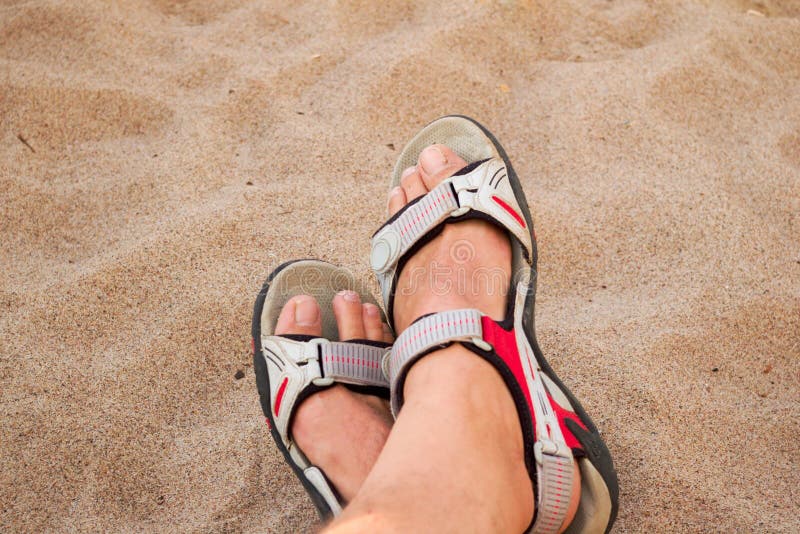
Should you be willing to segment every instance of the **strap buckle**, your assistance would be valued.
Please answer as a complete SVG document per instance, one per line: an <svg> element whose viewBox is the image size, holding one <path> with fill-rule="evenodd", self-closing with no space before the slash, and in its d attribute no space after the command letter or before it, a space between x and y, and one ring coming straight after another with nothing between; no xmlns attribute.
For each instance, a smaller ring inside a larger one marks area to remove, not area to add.
<svg viewBox="0 0 800 534"><path fill-rule="evenodd" d="M455 200L459 207L450 213L450 217L458 217L470 211L474 205L474 197L476 197L478 185L473 183L474 171L466 175L453 176L450 180L451 186L455 195Z"/></svg>
<svg viewBox="0 0 800 534"><path fill-rule="evenodd" d="M572 459L572 451L567 447L566 443L559 443L547 438L542 438L544 439L537 440L534 445L534 457L536 461L540 466L543 465L543 455Z"/></svg>
<svg viewBox="0 0 800 534"><path fill-rule="evenodd" d="M302 365L305 374L308 381L313 383L318 386L327 386L334 383L333 377L323 377L323 371L321 359L321 347L330 343L330 341L324 338L315 338L306 342L304 354L303 358L297 361L298 365ZM317 363L315 366L311 362Z"/></svg>

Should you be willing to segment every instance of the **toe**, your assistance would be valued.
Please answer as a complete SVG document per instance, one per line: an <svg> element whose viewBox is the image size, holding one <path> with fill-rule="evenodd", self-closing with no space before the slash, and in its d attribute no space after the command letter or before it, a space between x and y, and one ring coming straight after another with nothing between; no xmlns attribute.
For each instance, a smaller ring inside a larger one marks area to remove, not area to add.
<svg viewBox="0 0 800 534"><path fill-rule="evenodd" d="M365 303L362 307L362 317L366 338L373 341L383 341L384 335L380 312L379 308L375 304Z"/></svg>
<svg viewBox="0 0 800 534"><path fill-rule="evenodd" d="M440 144L430 145L421 152L419 158L419 173L425 185L428 190L432 189L438 185L442 180L451 176L466 165L465 161L448 147Z"/></svg>
<svg viewBox="0 0 800 534"><path fill-rule="evenodd" d="M428 189L425 184L417 168L412 167L406 170L401 178L401 185L405 193L406 199L409 202L427 193Z"/></svg>
<svg viewBox="0 0 800 534"><path fill-rule="evenodd" d="M366 335L362 314L362 304L359 296L355 291L346 290L338 293L333 300L333 309L339 332L339 340L361 339L365 339Z"/></svg>
<svg viewBox="0 0 800 534"><path fill-rule="evenodd" d="M392 216L400 210L407 202L404 190L402 187L398 186L390 190L388 201L388 210L389 216Z"/></svg>
<svg viewBox="0 0 800 534"><path fill-rule="evenodd" d="M382 323L383 338L382 340L387 343L393 343L395 338L392 330L386 323Z"/></svg>
<svg viewBox="0 0 800 534"><path fill-rule="evenodd" d="M322 335L321 313L319 305L314 298L308 295L298 295L289 300L284 306L279 316L275 331L276 335L287 334L316 335Z"/></svg>

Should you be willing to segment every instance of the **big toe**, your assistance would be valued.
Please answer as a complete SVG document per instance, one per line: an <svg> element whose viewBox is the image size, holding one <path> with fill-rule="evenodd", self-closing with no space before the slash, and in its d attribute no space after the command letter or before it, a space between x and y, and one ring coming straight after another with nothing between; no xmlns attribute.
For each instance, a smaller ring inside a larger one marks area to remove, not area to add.
<svg viewBox="0 0 800 534"><path fill-rule="evenodd" d="M319 305L315 299L308 295L298 295L290 299L284 306L279 316L275 331L275 335L289 334L312 335L317 336L322 335L322 330L321 311Z"/></svg>
<svg viewBox="0 0 800 534"><path fill-rule="evenodd" d="M427 146L420 154L417 165L408 168L402 173L400 184L392 189L389 193L388 204L388 212L390 216L398 212L409 202L427 193L438 185L443 180L451 176L468 164L447 146L439 144Z"/></svg>
<svg viewBox="0 0 800 534"><path fill-rule="evenodd" d="M447 146L439 144L435 144L427 147L420 153L418 160L418 167L420 175L428 190L430 190L437 186L441 181L449 177L467 165L465 161Z"/></svg>

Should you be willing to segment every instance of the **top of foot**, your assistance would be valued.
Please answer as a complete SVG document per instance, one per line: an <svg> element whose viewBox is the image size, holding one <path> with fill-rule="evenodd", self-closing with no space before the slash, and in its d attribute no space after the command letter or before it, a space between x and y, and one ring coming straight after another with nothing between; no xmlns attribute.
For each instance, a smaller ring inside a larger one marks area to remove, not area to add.
<svg viewBox="0 0 800 534"><path fill-rule="evenodd" d="M322 469L346 502L354 497L382 449L391 427L391 416L387 402L375 396L357 393L340 385L335 385L311 395L296 408L291 425L292 438L311 463ZM332 304L341 340L362 339L391 343L394 339L388 326L382 323L380 311L376 305L362 302L359 295L352 291L342 291L335 296ZM322 336L322 321L320 305L310 295L298 295L289 300L282 309L275 330L275 335L292 334Z"/></svg>
<svg viewBox="0 0 800 534"><path fill-rule="evenodd" d="M442 232L418 251L408 260L399 276L392 313L398 334L416 319L425 314L452 309L475 308L497 320L504 319L511 271L511 248L506 232L492 224L482 220L468 220L446 225ZM468 164L449 148L443 145L431 145L421 152L416 165L405 170L402 175L401 184L390 191L388 202L389 216L393 215L414 199L423 195Z"/></svg>

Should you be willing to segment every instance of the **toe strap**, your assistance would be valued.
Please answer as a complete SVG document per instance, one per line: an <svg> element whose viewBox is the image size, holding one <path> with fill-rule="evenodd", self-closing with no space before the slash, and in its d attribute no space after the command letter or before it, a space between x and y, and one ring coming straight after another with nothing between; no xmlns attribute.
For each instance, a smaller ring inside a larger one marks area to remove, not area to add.
<svg viewBox="0 0 800 534"><path fill-rule="evenodd" d="M289 422L296 403L305 397L312 388L318 389L337 383L343 383L361 386L388 387L388 382L382 371L382 361L388 349L386 344L369 344L357 342L334 342L321 338L302 340L273 335L261 337L262 356L265 361L269 377L271 414L275 429L280 435L285 444L289 443Z"/></svg>
<svg viewBox="0 0 800 534"><path fill-rule="evenodd" d="M446 223L456 218L467 218L474 217L487 219L505 229L521 244L528 261L533 257L533 246L530 231L527 227L523 213L510 182L506 165L501 158L490 158L485 160L472 163L451 177L445 180L425 195L407 205L390 219L373 235L370 261L379 281L389 320L391 321L391 299L398 270L403 258L414 251L415 246Z"/></svg>
<svg viewBox="0 0 800 534"><path fill-rule="evenodd" d="M373 235L371 243L370 263L378 278L386 304L399 262L417 242L440 226L455 213L459 210L458 198L449 181L445 181L414 202L408 204Z"/></svg>
<svg viewBox="0 0 800 534"><path fill-rule="evenodd" d="M319 345L319 359L322 371L322 380L362 386L389 388L389 383L383 372L382 361L389 349L389 344L378 344L372 345L359 342L327 342Z"/></svg>

